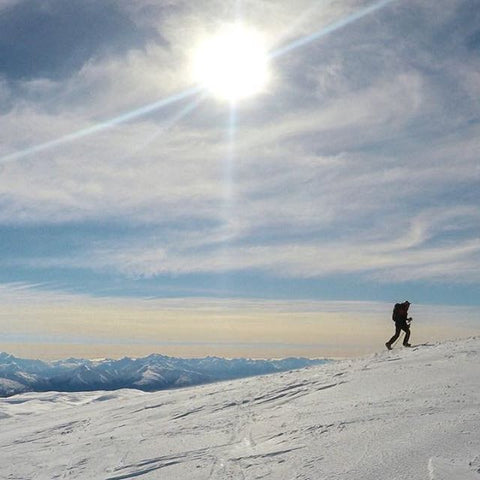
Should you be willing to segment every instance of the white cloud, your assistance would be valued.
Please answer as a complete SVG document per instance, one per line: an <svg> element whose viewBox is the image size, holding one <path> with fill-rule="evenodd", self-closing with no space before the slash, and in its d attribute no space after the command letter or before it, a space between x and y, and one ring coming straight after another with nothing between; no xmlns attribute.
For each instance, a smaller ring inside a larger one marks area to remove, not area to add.
<svg viewBox="0 0 480 480"><path fill-rule="evenodd" d="M336 50L313 45L279 60L272 93L239 110L234 149L232 198L226 198L226 159L229 154L226 107L207 101L166 131L156 136L163 125L188 103L73 141L0 165L0 222L7 225L117 220L124 223L150 226L152 230L139 239L100 240L93 246L86 245L66 258L8 259L13 263L74 266L119 271L126 274L152 276L160 274L258 269L284 276L313 277L355 272L390 281L421 279L478 281L478 219L474 185L479 177L478 158L480 130L470 123L471 108L462 101L451 111L450 87L424 71L436 66L437 53L422 45L423 37L453 19L456 9L449 2L423 2L418 15L433 12L427 30L413 32L406 39L404 32L377 22L361 44L352 45L352 34L347 27L323 42L336 42ZM0 156L92 127L96 122L188 87L188 57L194 41L234 11L224 1L206 2L205 7L182 1L153 17L145 14L157 4L149 1L124 6L140 24L157 23L167 44L150 43L142 50L133 50L122 56L102 57L89 62L75 75L63 82L39 80L21 83L22 96L18 97L4 84L0 98L10 98L15 107L0 116ZM317 30L354 7L351 2L302 3L244 2L245 16L273 40L282 34L288 39ZM479 63L465 64L448 58L438 68L473 99L478 89ZM391 5L401 25L405 7ZM421 67L412 62L410 56L422 59ZM165 234L161 228L167 223L174 225ZM381 58L377 64L372 57L376 50ZM455 197L455 190L471 194Z"/></svg>
<svg viewBox="0 0 480 480"><path fill-rule="evenodd" d="M231 314L257 315L272 314L270 320L275 319L275 315L302 314L314 314L310 321L320 320L322 314L338 314L337 321L342 322L346 319L342 315L354 316L350 320L371 318L375 321L390 321L393 302L403 300L397 299L390 302L356 301L283 300L272 300L244 298L206 298L202 297L152 298L97 297L84 294L74 294L56 290L47 284L18 283L0 283L0 300L7 311L2 312L0 319L4 324L11 319L10 309L16 309L24 314L35 315L35 309L48 308L50 312L56 309L61 316L68 312L61 307L82 308L89 313L93 308L110 309L115 313L125 309L127 318L130 312L161 312L165 314L179 312L195 312L205 319L210 315L216 318L226 318ZM411 313L430 322L442 324L455 322L461 324L477 325L479 320L477 306L432 305L417 303L412 303ZM18 328L17 322L9 325Z"/></svg>
<svg viewBox="0 0 480 480"><path fill-rule="evenodd" d="M165 274L218 273L233 271L264 271L279 277L308 278L328 277L333 274L361 274L379 281L388 283L424 280L436 282L475 283L480 280L480 243L474 229L478 225L479 215L476 209L466 207L455 210L430 209L402 224L396 218L390 219L390 223L367 231L353 241L348 237L321 240L321 234L302 240L274 236L267 240L251 241L246 232L224 229L195 229L184 232L176 230L146 239L114 242L102 242L80 253L67 257L30 260L22 264L37 267L66 267L87 268L101 272L115 271L124 275L136 277L152 277ZM465 236L460 240L452 237L459 228ZM243 237L246 243L237 240L236 235Z"/></svg>

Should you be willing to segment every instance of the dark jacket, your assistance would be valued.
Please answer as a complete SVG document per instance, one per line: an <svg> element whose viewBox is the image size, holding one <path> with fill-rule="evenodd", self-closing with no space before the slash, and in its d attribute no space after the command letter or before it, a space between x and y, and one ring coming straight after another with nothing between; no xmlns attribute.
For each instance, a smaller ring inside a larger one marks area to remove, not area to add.
<svg viewBox="0 0 480 480"><path fill-rule="evenodd" d="M406 324L407 322L408 312L408 308L403 304L396 303L394 307L392 315L392 319L395 323L402 324Z"/></svg>

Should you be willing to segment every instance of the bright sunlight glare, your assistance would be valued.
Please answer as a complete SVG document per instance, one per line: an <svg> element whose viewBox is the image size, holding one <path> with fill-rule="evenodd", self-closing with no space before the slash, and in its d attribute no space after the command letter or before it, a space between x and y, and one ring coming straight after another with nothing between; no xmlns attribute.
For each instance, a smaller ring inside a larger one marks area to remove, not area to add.
<svg viewBox="0 0 480 480"><path fill-rule="evenodd" d="M261 92L265 88L268 78L268 56L263 37L258 33L237 24L225 28L219 33L203 42L195 51L194 62L194 78L215 97L234 102Z"/></svg>

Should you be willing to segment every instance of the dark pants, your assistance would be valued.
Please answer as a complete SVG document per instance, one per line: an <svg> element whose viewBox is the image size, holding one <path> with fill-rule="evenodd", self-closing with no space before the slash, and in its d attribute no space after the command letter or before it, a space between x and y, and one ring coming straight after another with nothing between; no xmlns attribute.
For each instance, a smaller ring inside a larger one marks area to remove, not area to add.
<svg viewBox="0 0 480 480"><path fill-rule="evenodd" d="M387 344L392 345L398 338L399 337L402 330L405 332L405 336L403 341L403 345L407 345L410 335L410 329L409 325L405 322L396 322L395 325L395 333L393 337L387 342Z"/></svg>

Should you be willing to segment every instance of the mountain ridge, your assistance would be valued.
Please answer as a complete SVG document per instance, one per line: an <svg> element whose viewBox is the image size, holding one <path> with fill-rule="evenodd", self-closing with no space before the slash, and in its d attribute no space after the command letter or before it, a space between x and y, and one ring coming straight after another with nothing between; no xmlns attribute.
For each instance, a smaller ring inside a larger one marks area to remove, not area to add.
<svg viewBox="0 0 480 480"><path fill-rule="evenodd" d="M313 360L300 357L291 357L279 360L254 360L245 358L225 359L219 357L185 358L171 357L159 354L151 354L145 357L95 360L71 358L60 360L47 361L18 358L5 352L0 352L0 398L30 391L37 392L52 391L68 392L106 390L115 390L123 388L133 388L145 391L154 391L196 385L218 381L272 373L322 364L330 360L322 359Z"/></svg>

